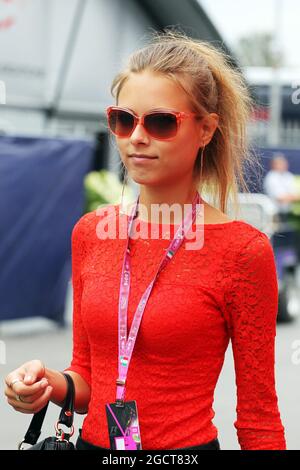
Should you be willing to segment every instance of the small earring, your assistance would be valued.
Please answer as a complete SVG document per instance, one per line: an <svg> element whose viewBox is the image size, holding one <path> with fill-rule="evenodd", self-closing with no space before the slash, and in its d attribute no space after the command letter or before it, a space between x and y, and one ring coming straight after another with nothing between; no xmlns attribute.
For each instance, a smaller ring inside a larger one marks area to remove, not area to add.
<svg viewBox="0 0 300 470"><path fill-rule="evenodd" d="M202 184L202 176L203 162L203 158L204 156L205 144L202 148L201 152L200 163L201 163L200 168L200 180Z"/></svg>
<svg viewBox="0 0 300 470"><path fill-rule="evenodd" d="M124 176L122 189L121 202L121 209L122 213L124 211L124 207L123 198L125 185L127 185L128 175L127 169L128 168L124 167L125 168L125 172Z"/></svg>

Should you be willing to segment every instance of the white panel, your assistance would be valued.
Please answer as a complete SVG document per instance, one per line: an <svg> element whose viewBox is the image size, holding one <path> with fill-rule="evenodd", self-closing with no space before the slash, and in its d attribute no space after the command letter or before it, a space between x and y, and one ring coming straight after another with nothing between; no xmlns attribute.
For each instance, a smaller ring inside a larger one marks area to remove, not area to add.
<svg viewBox="0 0 300 470"><path fill-rule="evenodd" d="M76 10L78 0L12 0L8 2L0 0L0 79L6 83L7 104L20 102L24 104L45 104L51 101L55 93L59 73L61 69L68 38ZM61 108L89 111L100 111L111 102L110 87L113 78L130 52L143 43L143 37L151 24L140 6L133 0L88 0L75 44L63 90ZM13 24L9 27L5 27L5 19L13 17Z"/></svg>
<svg viewBox="0 0 300 470"><path fill-rule="evenodd" d="M45 83L46 63L45 50L46 46L45 39L45 28L47 9L45 0L12 0L5 2L2 0L0 3L0 79L6 82L7 104L9 104L12 96L19 97L17 96L31 97L33 102L40 102L43 96Z"/></svg>
<svg viewBox="0 0 300 470"><path fill-rule="evenodd" d="M94 111L101 110L111 102L110 87L114 74L118 71L125 56L139 44L142 45L141 38L150 24L148 19L140 8L131 0L116 0L112 1L102 0L89 0L76 46L75 56L72 61L61 107L80 106Z"/></svg>
<svg viewBox="0 0 300 470"><path fill-rule="evenodd" d="M5 109L5 107L1 107L0 122L0 132L9 135L15 135L19 134L24 135L44 135L44 117L42 113L38 111L35 112L26 110L18 111L13 110Z"/></svg>
<svg viewBox="0 0 300 470"><path fill-rule="evenodd" d="M58 74L64 58L65 49L75 13L78 0L49 0L43 0L48 3L48 6L49 13L47 19L47 49L46 53L47 61L47 83L45 89L45 98L46 102L51 100L55 91Z"/></svg>

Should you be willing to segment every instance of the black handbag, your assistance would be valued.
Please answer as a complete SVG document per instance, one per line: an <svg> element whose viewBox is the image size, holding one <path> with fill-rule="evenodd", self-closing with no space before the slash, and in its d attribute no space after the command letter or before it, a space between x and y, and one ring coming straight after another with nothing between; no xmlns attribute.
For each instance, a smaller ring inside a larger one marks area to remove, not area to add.
<svg viewBox="0 0 300 470"><path fill-rule="evenodd" d="M17 448L20 450L76 450L74 444L68 440L74 433L73 421L74 419L74 409L75 391L73 379L67 374L63 374L66 379L68 387L67 388L67 394L57 422L55 426L56 432L56 436L51 436L37 443L37 441L40 435L43 422L48 408L49 402L47 404L44 408L34 415L24 438ZM70 428L70 433L64 433L62 429L58 429L60 424ZM31 447L26 449L22 446L25 444L31 444Z"/></svg>

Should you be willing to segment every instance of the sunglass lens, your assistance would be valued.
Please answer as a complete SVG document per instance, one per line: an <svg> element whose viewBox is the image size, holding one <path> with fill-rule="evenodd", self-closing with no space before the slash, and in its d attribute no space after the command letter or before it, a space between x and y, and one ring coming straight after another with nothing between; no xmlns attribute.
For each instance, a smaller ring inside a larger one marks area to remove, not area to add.
<svg viewBox="0 0 300 470"><path fill-rule="evenodd" d="M153 137L162 138L169 138L175 136L177 131L177 121L176 116L170 113L155 113L145 116L145 125L146 129Z"/></svg>
<svg viewBox="0 0 300 470"><path fill-rule="evenodd" d="M131 134L134 124L134 116L129 113L125 111L119 110L112 110L109 115L109 126L113 133L114 133L119 136L128 136Z"/></svg>

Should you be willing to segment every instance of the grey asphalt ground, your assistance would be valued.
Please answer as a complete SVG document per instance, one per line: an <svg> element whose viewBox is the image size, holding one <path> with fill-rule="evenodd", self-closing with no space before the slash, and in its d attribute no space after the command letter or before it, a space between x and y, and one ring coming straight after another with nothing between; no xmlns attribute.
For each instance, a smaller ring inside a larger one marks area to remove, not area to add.
<svg viewBox="0 0 300 470"><path fill-rule="evenodd" d="M66 311L67 327L63 329L57 329L53 323L43 319L29 319L20 321L2 322L0 326L0 346L2 350L2 360L0 364L1 377L0 388L0 450L16 449L17 443L23 438L32 416L15 412L7 403L4 394L4 379L7 374L26 361L33 359L41 359L49 368L61 370L70 364L72 349L72 337L71 322L72 308L69 294ZM293 323L286 325L277 325L276 346L276 387L281 418L285 428L288 450L300 450L300 444L300 328L300 318ZM231 345L228 346L222 371L217 384L214 405L215 416L213 420L219 432L218 436L222 450L240 450L237 439L236 432L233 424L236 418L236 392L234 368ZM50 404L45 420L42 434L40 439L54 434L54 424L58 417L60 409L55 404ZM75 415L75 434L81 424L85 416ZM4 348L6 353L6 361L3 360L3 352Z"/></svg>

